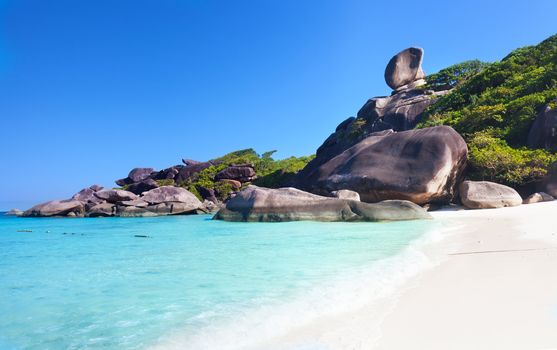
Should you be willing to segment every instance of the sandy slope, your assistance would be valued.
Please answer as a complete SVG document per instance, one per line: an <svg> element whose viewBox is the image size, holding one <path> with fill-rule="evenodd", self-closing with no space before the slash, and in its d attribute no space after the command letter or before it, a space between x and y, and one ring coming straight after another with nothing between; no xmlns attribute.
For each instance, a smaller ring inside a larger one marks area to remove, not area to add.
<svg viewBox="0 0 557 350"><path fill-rule="evenodd" d="M436 219L445 223L441 240L419 248L437 265L410 279L390 297L377 300L357 310L320 319L279 339L271 339L263 348L274 349L425 349L431 350L480 349L557 349L557 201L499 209L435 212Z"/></svg>
<svg viewBox="0 0 557 350"><path fill-rule="evenodd" d="M415 284L404 291L392 313L385 318L381 327L382 334L376 349L557 349L557 201L495 210L470 211L453 213L436 213L436 217L447 217L463 224L462 228L438 246L429 247L433 254L440 252L448 257L443 263L410 282Z"/></svg>

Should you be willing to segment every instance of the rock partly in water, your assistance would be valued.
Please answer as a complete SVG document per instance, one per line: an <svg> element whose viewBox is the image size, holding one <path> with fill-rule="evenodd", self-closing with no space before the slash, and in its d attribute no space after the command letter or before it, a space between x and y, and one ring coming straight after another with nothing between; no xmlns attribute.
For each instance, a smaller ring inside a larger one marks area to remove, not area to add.
<svg viewBox="0 0 557 350"><path fill-rule="evenodd" d="M227 202L225 208L223 208L215 215L215 219L230 221L244 221L269 222L308 220L323 221L368 221L430 219L430 215L422 208L408 201L388 201L372 204L349 200L320 196L292 188L271 189L254 186L248 186Z"/></svg>
<svg viewBox="0 0 557 350"><path fill-rule="evenodd" d="M200 207L201 203L197 197L190 192L185 189L180 187L167 186L164 186L145 192L141 199L151 204L156 204L168 202L177 202L186 203L194 207Z"/></svg>
<svg viewBox="0 0 557 350"><path fill-rule="evenodd" d="M10 216L22 216L24 212L21 210L14 208L12 209L11 209L3 215Z"/></svg>
<svg viewBox="0 0 557 350"><path fill-rule="evenodd" d="M116 212L116 207L113 203L103 202L92 207L87 211L86 216L91 217L105 217L114 216Z"/></svg>
<svg viewBox="0 0 557 350"><path fill-rule="evenodd" d="M463 181L460 186L459 191L461 200L463 205L468 208L473 209L496 208L517 206L522 204L522 199L516 190L504 185L486 181Z"/></svg>
<svg viewBox="0 0 557 350"><path fill-rule="evenodd" d="M203 206L198 200L199 204L191 202L187 203L181 202L167 202L150 205L145 209L159 215L167 215L190 214L194 214Z"/></svg>
<svg viewBox="0 0 557 350"><path fill-rule="evenodd" d="M525 199L523 200L523 204L529 204L541 202L552 201L556 198L544 192L537 192L532 194Z"/></svg>
<svg viewBox="0 0 557 350"><path fill-rule="evenodd" d="M429 202L447 203L455 197L456 187L466 164L467 156L467 145L461 136L449 126L439 126L430 128L419 129L396 133L383 133L368 137L340 154L323 162L316 158L305 167L297 176L297 185L301 188L317 194L326 195L333 191L345 189L356 191L364 202L376 202L392 199L409 200L418 204L424 204Z"/></svg>
<svg viewBox="0 0 557 350"><path fill-rule="evenodd" d="M422 69L423 53L423 48L411 47L400 52L391 58L385 70L384 77L388 86L395 90L401 89L410 84L425 79L425 74Z"/></svg>
<svg viewBox="0 0 557 350"><path fill-rule="evenodd" d="M38 217L61 216L75 216L82 217L84 214L84 206L82 202L77 200L69 199L71 200L58 200L50 201L45 203L39 204L25 211L21 216L32 217Z"/></svg>
<svg viewBox="0 0 557 350"><path fill-rule="evenodd" d="M131 192L123 190L115 190L104 190L96 192L94 195L98 198L111 203L115 203L123 201L127 201L137 199L138 197L137 195Z"/></svg>
<svg viewBox="0 0 557 350"><path fill-rule="evenodd" d="M334 191L330 194L334 197L341 199L346 199L350 200L361 201L360 196L357 192L349 190L343 190Z"/></svg>

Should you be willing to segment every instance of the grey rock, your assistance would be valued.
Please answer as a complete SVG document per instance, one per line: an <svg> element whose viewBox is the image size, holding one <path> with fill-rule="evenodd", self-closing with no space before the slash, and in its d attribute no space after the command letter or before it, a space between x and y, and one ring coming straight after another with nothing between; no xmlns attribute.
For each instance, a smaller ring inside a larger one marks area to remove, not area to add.
<svg viewBox="0 0 557 350"><path fill-rule="evenodd" d="M193 201L188 203L180 202L167 202L149 205L146 209L158 215L167 215L190 214L194 214L202 207L202 203L194 203Z"/></svg>
<svg viewBox="0 0 557 350"><path fill-rule="evenodd" d="M189 180L195 177L198 173L211 166L216 165L216 163L211 161L207 162L203 162L194 164L187 165L180 168L178 174L174 178L175 182L178 184L185 181Z"/></svg>
<svg viewBox="0 0 557 350"><path fill-rule="evenodd" d="M384 72L386 84L394 90L396 90L404 86L412 83L425 77L425 74L422 69L423 49L415 47L410 47L400 52L391 58Z"/></svg>
<svg viewBox="0 0 557 350"><path fill-rule="evenodd" d="M136 207L132 206L128 206L118 205L116 210L117 214L117 216L124 217L151 217L158 216L157 214L150 211L145 208Z"/></svg>
<svg viewBox="0 0 557 350"><path fill-rule="evenodd" d="M218 201L216 197L216 194L214 189L208 188L202 186L198 186L198 191L201 196L204 200L210 201L214 203L217 203Z"/></svg>
<svg viewBox="0 0 557 350"><path fill-rule="evenodd" d="M543 148L554 151L557 151L557 109L553 109L547 104L537 115L535 120L529 132L527 142L528 147L533 148Z"/></svg>
<svg viewBox="0 0 557 350"><path fill-rule="evenodd" d="M99 191L103 189L104 189L104 187L96 184L93 185L89 187L89 188L95 192Z"/></svg>
<svg viewBox="0 0 557 350"><path fill-rule="evenodd" d="M183 157L182 161L186 166L190 165L194 165L202 163L202 162L190 159L184 159Z"/></svg>
<svg viewBox="0 0 557 350"><path fill-rule="evenodd" d="M230 221L244 221L267 222L307 220L324 221L370 221L427 219L432 218L424 209L408 201L388 201L372 204L315 195L293 188L268 189L255 186L248 186L227 202L225 207L219 210L214 219Z"/></svg>
<svg viewBox="0 0 557 350"><path fill-rule="evenodd" d="M81 190L77 193L72 196L72 199L80 201L84 203L91 203L98 204L102 202L102 200L95 196L96 191L93 189L89 188L85 188Z"/></svg>
<svg viewBox="0 0 557 350"><path fill-rule="evenodd" d="M536 192L527 197L527 198L523 200L523 204L529 204L541 202L552 201L554 200L554 197L544 192Z"/></svg>
<svg viewBox="0 0 557 350"><path fill-rule="evenodd" d="M349 190L339 190L337 191L333 191L331 194L335 197L341 199L345 199L349 200L360 201L360 196L357 192Z"/></svg>
<svg viewBox="0 0 557 350"><path fill-rule="evenodd" d="M180 202L188 204L194 207L199 207L201 203L197 197L190 192L185 189L180 187L167 186L164 186L145 192L141 199L151 204L156 204L168 202Z"/></svg>
<svg viewBox="0 0 557 350"><path fill-rule="evenodd" d="M21 210L14 208L12 209L5 213L6 216L22 216L24 212Z"/></svg>
<svg viewBox="0 0 557 350"><path fill-rule="evenodd" d="M243 183L252 181L256 178L256 173L252 166L248 165L234 165L226 168L222 170L215 175L215 180L219 181L225 179L235 180Z"/></svg>
<svg viewBox="0 0 557 350"><path fill-rule="evenodd" d="M106 202L103 202L92 207L87 211L86 216L91 217L103 217L114 216L116 212L116 208L114 204Z"/></svg>
<svg viewBox="0 0 557 350"><path fill-rule="evenodd" d="M395 133L379 133L368 137L338 155L320 162L311 161L297 176L297 186L310 192L326 195L331 192L345 189L356 191L364 202L377 202L390 199L409 200L418 204L424 204L429 202L444 203L450 202L454 198L456 191L455 187L461 177L467 161L467 145L461 136L449 126L439 126Z"/></svg>
<svg viewBox="0 0 557 350"><path fill-rule="evenodd" d="M123 190L103 190L93 193L98 198L104 200L111 203L115 203L123 201L133 200L139 197L131 192Z"/></svg>
<svg viewBox="0 0 557 350"><path fill-rule="evenodd" d="M148 206L149 204L141 199L134 199L136 200L124 201L118 203L124 206L132 206L144 208Z"/></svg>
<svg viewBox="0 0 557 350"><path fill-rule="evenodd" d="M127 190L137 195L139 195L145 192L155 188L159 187L157 183L152 179L148 178L143 180L139 182L128 185Z"/></svg>
<svg viewBox="0 0 557 350"><path fill-rule="evenodd" d="M155 172L151 174L151 178L155 180L159 180L174 179L179 172L181 168L183 168L182 164L177 166L175 166L164 169L158 172Z"/></svg>
<svg viewBox="0 0 557 350"><path fill-rule="evenodd" d="M71 199L69 200L56 200L43 203L37 205L25 211L21 216L34 217L64 216L66 216L70 213L72 213L76 216L83 216L84 210L84 206L82 202L75 200Z"/></svg>
<svg viewBox="0 0 557 350"><path fill-rule="evenodd" d="M125 186L134 183L139 182L147 178L154 172L154 168L133 168L129 173L127 178L116 180L116 184L120 186Z"/></svg>
<svg viewBox="0 0 557 350"><path fill-rule="evenodd" d="M497 208L522 205L522 199L518 192L508 186L486 181L463 181L460 186L459 190L462 203L465 207L472 209Z"/></svg>

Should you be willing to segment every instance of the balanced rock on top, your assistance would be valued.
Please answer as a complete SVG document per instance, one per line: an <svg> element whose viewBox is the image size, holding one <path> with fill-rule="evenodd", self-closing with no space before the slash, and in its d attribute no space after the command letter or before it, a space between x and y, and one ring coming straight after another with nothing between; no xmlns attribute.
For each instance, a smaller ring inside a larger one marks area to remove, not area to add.
<svg viewBox="0 0 557 350"><path fill-rule="evenodd" d="M425 74L421 67L423 58L423 48L411 47L400 52L391 58L384 72L386 84L394 90L399 90L407 85L416 82L425 83L425 81L420 81L425 78Z"/></svg>

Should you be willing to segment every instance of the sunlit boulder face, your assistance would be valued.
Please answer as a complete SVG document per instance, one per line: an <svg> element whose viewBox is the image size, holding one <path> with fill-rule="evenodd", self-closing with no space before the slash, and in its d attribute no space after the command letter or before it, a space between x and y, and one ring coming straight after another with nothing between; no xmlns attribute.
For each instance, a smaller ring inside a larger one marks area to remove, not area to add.
<svg viewBox="0 0 557 350"><path fill-rule="evenodd" d="M487 181L465 181L460 184L460 196L463 205L471 209L478 209L497 208L515 206L521 205L523 201L521 197L516 190L507 186Z"/></svg>
<svg viewBox="0 0 557 350"><path fill-rule="evenodd" d="M300 187L314 193L326 195L334 191L346 189L357 192L363 202L377 202L389 199L405 199L418 204L431 203L447 203L455 197L457 184L465 167L467 158L467 145L459 134L447 125L396 133L390 132L370 136L336 156L322 163L310 163L300 174L298 179Z"/></svg>
<svg viewBox="0 0 557 350"><path fill-rule="evenodd" d="M408 201L387 201L375 204L363 203L359 201L320 196L292 188L271 189L254 186L250 186L240 192L233 198L227 202L226 206L218 211L214 218L220 220L232 221L265 222L296 221L302 220L325 221L368 221L428 219L432 217L421 207Z"/></svg>
<svg viewBox="0 0 557 350"><path fill-rule="evenodd" d="M39 204L25 211L21 216L34 217L66 216L83 216L85 211L83 203L77 200L58 200L50 201L45 203Z"/></svg>

